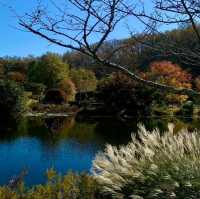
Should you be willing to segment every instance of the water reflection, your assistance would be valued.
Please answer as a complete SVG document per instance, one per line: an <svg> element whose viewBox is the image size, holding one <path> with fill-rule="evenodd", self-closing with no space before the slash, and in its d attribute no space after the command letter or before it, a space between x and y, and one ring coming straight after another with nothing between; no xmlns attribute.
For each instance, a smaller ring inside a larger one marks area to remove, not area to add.
<svg viewBox="0 0 200 199"><path fill-rule="evenodd" d="M41 183L45 182L44 174L48 168L53 167L61 173L64 173L69 170L81 172L82 171L90 171L92 161L98 151L103 149L106 140L101 139L101 136L95 135L95 124L91 125L88 125L84 123L76 123L74 118L54 118L48 119L40 118L36 119L30 118L22 121L18 126L18 130L11 133L6 133L0 140L0 176L1 174L0 184L4 184L8 182L10 177L19 173L22 169L27 169L29 173L26 178L26 183L29 185Z"/></svg>
<svg viewBox="0 0 200 199"><path fill-rule="evenodd" d="M60 117L58 118L27 118L21 121L18 125L18 127L11 131L0 131L0 184L4 184L7 183L10 177L21 172L24 169L28 169L29 173L26 178L26 183L31 185L45 182L44 174L48 168L53 167L61 173L65 173L69 170L78 171L90 171L91 165L96 153L100 150L104 149L106 142L114 145L125 144L129 142L131 133L137 132L138 123L143 123L149 131L156 127L163 131L167 130L167 124L172 121L175 125L175 132L182 128L188 128L191 130L195 128L200 129L200 125L199 120L184 118L180 119L176 118L136 118L125 122L112 118L99 118L82 121L76 121L76 119L72 117Z"/></svg>

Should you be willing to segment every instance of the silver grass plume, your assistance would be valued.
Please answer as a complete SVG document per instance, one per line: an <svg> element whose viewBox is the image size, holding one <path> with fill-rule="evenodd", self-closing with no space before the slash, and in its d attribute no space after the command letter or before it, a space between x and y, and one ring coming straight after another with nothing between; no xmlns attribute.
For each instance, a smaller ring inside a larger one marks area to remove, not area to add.
<svg viewBox="0 0 200 199"><path fill-rule="evenodd" d="M102 186L102 190L104 194L110 195L114 198L118 199L127 198L149 198L147 199L156 198L200 198L200 132L195 131L189 132L186 128L173 135L173 124L168 124L168 131L161 134L158 129L155 129L151 132L146 130L146 129L143 125L139 125L138 136L139 134L139 140L133 133L132 140L128 145L118 147L107 145L104 152L98 153L93 163L92 171L98 183Z"/></svg>

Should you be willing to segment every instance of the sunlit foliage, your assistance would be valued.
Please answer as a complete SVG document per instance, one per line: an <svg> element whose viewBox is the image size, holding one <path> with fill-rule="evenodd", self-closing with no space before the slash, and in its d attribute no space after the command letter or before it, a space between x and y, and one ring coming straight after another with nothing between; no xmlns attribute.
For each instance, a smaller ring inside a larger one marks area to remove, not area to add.
<svg viewBox="0 0 200 199"><path fill-rule="evenodd" d="M72 69L70 72L70 77L75 84L75 85L77 89L77 91L81 92L94 91L96 89L97 81L96 77L93 71L85 69Z"/></svg>
<svg viewBox="0 0 200 199"><path fill-rule="evenodd" d="M181 68L180 66L169 61L161 61L157 62L154 62L150 64L150 71L144 74L143 75L144 78L167 85L179 88L192 88L191 79L192 78L190 74ZM188 96L184 95L168 94L167 93L166 98L167 100L172 103L177 103L181 102L181 103L187 100Z"/></svg>
<svg viewBox="0 0 200 199"><path fill-rule="evenodd" d="M67 97L67 101L74 101L76 93L76 88L74 83L69 79L63 79L63 80L59 82L58 87L65 92Z"/></svg>
<svg viewBox="0 0 200 199"><path fill-rule="evenodd" d="M26 78L25 74L19 72L15 72L14 71L7 73L7 78L14 81L18 83L24 83Z"/></svg>
<svg viewBox="0 0 200 199"><path fill-rule="evenodd" d="M37 61L36 61L29 66L28 71L28 80L31 82L37 83L41 83L48 87L48 88L52 88L57 86L58 82L67 77L68 75L69 70L69 66L67 64L63 63L61 58L57 55L48 53L49 54L47 54L43 56Z"/></svg>
<svg viewBox="0 0 200 199"><path fill-rule="evenodd" d="M48 182L44 185L39 185L35 186L31 189L26 190L22 182L14 189L10 189L8 186L0 187L0 198L3 199L100 199L100 196L98 196L99 189L97 184L93 178L86 174L75 174L70 172L64 176L62 176L58 175L53 169L51 169L47 171Z"/></svg>

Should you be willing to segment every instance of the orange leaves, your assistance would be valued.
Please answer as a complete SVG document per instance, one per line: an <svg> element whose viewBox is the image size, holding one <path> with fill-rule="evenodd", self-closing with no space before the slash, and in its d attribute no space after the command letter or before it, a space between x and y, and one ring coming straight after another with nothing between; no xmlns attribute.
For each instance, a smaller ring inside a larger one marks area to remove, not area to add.
<svg viewBox="0 0 200 199"><path fill-rule="evenodd" d="M26 78L25 74L23 74L19 72L15 71L17 72L14 71L13 72L9 72L7 75L8 79L12 80L19 83L23 83L24 82Z"/></svg>
<svg viewBox="0 0 200 199"><path fill-rule="evenodd" d="M188 88L188 89L192 88L192 82L191 84L192 76L187 71L183 70L180 66L169 61L157 61L150 64L150 71L146 73L143 73L142 76L145 79L171 86L179 88ZM188 96L184 95L169 94L169 92L166 96L167 101L168 101L171 103L183 102L183 101L187 100Z"/></svg>
<svg viewBox="0 0 200 199"><path fill-rule="evenodd" d="M159 81L159 79L163 81L163 82L160 83L164 83L168 85L183 88L190 88L192 87L191 80L191 75L180 67L180 66L169 61L162 61L158 62L155 62L151 63L150 68L150 74L148 76L150 75L150 78L154 77L153 78L154 80Z"/></svg>
<svg viewBox="0 0 200 199"><path fill-rule="evenodd" d="M63 80L59 82L58 87L65 92L67 96L67 100L69 101L73 101L75 99L76 89L75 84L69 79L63 79Z"/></svg>

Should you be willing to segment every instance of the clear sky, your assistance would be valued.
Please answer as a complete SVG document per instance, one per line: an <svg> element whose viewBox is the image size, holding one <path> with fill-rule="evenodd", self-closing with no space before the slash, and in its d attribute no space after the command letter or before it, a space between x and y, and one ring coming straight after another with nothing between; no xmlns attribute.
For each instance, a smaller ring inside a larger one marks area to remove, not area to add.
<svg viewBox="0 0 200 199"><path fill-rule="evenodd" d="M35 36L30 33L24 32L17 29L16 27L18 27L17 20L13 13L12 14L11 10L4 6L0 4L0 57L5 56L15 56L40 55L48 51L51 51L61 53L67 51L63 49L55 46L50 46L47 42L40 38ZM22 13L26 12L32 8L33 8L35 4L35 0L0 0L0 2L9 2L9 3L17 12Z"/></svg>
<svg viewBox="0 0 200 199"><path fill-rule="evenodd" d="M40 55L48 51L59 53L63 53L67 50L62 48L54 45L51 45L46 41L36 36L31 33L24 32L17 29L18 26L16 17L14 15L8 7L3 5L2 3L5 3L11 5L17 13L21 14L27 12L33 8L36 4L37 0L0 0L0 53L0 57L7 56L22 56L33 55L35 56ZM122 28L116 34L115 32L114 38L124 38L128 36L128 31ZM133 25L139 29L139 24L133 21ZM42 1L47 1L48 3L48 0L44 0Z"/></svg>

